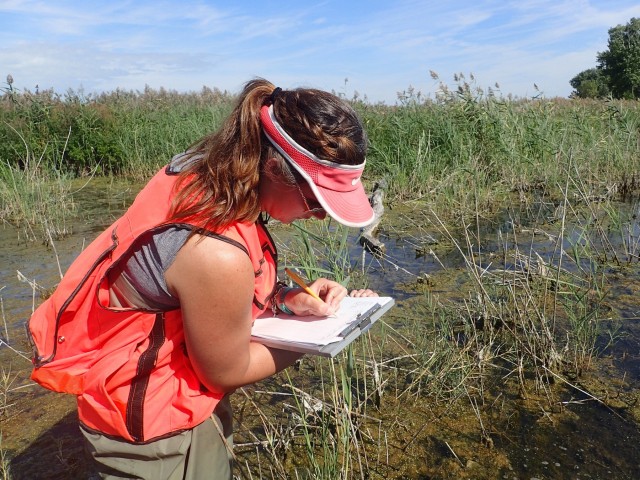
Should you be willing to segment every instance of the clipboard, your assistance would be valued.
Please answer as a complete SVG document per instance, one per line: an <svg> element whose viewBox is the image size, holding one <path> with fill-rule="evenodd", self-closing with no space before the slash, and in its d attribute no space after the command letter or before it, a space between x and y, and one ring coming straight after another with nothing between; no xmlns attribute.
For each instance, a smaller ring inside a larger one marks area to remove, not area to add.
<svg viewBox="0 0 640 480"><path fill-rule="evenodd" d="M335 321L330 317L301 317L284 315L276 317L265 315L257 318L252 330L252 341L259 342L269 347L332 358L361 335L370 329L376 321L384 315L395 303L392 297L362 297L358 298L346 297L338 313L339 320ZM317 331L330 332L334 330L329 339L325 338L320 340L315 337ZM301 332L296 339L289 338L291 332L300 326ZM277 334L283 330L281 337Z"/></svg>

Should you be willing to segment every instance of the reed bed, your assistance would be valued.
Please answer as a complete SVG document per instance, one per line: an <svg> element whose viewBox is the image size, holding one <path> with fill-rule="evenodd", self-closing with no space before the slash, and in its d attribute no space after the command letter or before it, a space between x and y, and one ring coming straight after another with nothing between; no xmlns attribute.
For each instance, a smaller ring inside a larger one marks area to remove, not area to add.
<svg viewBox="0 0 640 480"><path fill-rule="evenodd" d="M350 100L362 117L370 139L367 179L372 182L385 178L388 182L388 199L392 202L420 198L428 199L444 213L473 207L488 212L511 192L527 193L554 191L561 196L566 158L570 156L585 195L602 195L615 189L635 189L640 156L640 108L636 102L553 99L538 98L520 99L503 96L498 89L483 89L460 74L453 89L443 84L434 98L426 98L411 88L399 95L397 106L370 104L356 98ZM23 176L26 184L35 178L57 186L58 194L64 197L64 180L69 176L116 175L143 180L173 156L207 133L215 129L229 112L235 97L227 92L203 87L202 91L187 93L147 88L143 91L116 91L98 95L88 95L70 90L64 96L49 90L32 92L6 89L0 100L0 173L3 179L1 218L8 221L33 223L32 217L48 217L26 211L46 202L22 200L29 197L28 187L16 178ZM65 232L63 221L52 217L53 231ZM568 185L570 196L578 185Z"/></svg>
<svg viewBox="0 0 640 480"><path fill-rule="evenodd" d="M552 99L515 99L503 96L495 89L485 90L457 75L457 87L451 89L442 84L435 98L426 98L412 89L400 94L397 106L370 104L358 99L351 100L363 118L371 143L368 176L374 178L386 175L393 179L391 187L396 195L426 194L446 178L454 176L438 188L456 188L455 179L464 180L463 170L476 171L481 183L502 184L508 191L516 187L525 189L545 183L553 186L563 176L557 157L559 152L570 152L576 158L580 176L585 181L619 179L629 166L637 166L639 113L637 102ZM42 154L42 168L81 174L98 167L98 173L132 175L143 178L174 155L205 134L215 129L230 110L235 96L205 87L201 92L184 93L147 88L143 91L116 91L98 95L69 91L63 96L47 90L41 92L17 91L6 92L0 100L0 158L12 165L27 166L24 159L25 143L29 151Z"/></svg>

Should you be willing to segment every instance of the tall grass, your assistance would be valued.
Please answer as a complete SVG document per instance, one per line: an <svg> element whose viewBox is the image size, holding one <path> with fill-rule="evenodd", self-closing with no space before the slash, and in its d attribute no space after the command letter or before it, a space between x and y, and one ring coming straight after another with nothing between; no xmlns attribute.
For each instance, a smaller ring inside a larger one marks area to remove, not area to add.
<svg viewBox="0 0 640 480"><path fill-rule="evenodd" d="M318 223L296 222L293 225L296 231L296 243L288 245L289 248L285 249L285 263L298 268L304 272L308 278L312 280L319 277L331 278L345 286L349 285L353 268L351 264L350 251L350 229L341 225L329 218L327 221Z"/></svg>
<svg viewBox="0 0 640 480"><path fill-rule="evenodd" d="M157 91L148 88L143 92L116 91L96 96L86 96L81 92L68 91L64 96L48 90L38 92L18 91L12 88L0 98L0 220L18 226L27 238L47 242L69 233L75 210L75 205L70 184L72 178L99 175L118 175L140 180L146 179L173 156L219 125L231 108L230 95L205 88L197 94L178 94L161 89Z"/></svg>
<svg viewBox="0 0 640 480"><path fill-rule="evenodd" d="M204 87L200 93L181 94L163 89L155 90L148 88L141 92L117 90L99 95L86 95L82 92L68 91L64 96L49 90L36 92L11 90L0 99L0 159L12 165L23 166L20 154L26 145L29 151L42 152L41 167L82 176L95 170L100 174L117 174L144 178L200 137L216 129L231 108L231 95Z"/></svg>
<svg viewBox="0 0 640 480"><path fill-rule="evenodd" d="M566 154L571 153L578 177L596 193L600 193L609 185L620 182L630 172L637 172L640 165L640 109L637 102L599 101L584 101L561 99L510 99L491 89L484 90L462 76L457 76L457 88L449 89L443 83L435 99L426 98L411 90L402 97L402 103L394 107L359 104L371 142L369 175L390 177L390 196L397 199L423 197L440 206L442 212L471 205L476 201L480 206L490 208L491 200L500 200L510 191L555 190L564 183Z"/></svg>
<svg viewBox="0 0 640 480"><path fill-rule="evenodd" d="M442 83L434 98L425 97L411 89L403 93L395 106L367 103L357 98L351 101L362 117L371 142L367 177L376 179L384 176L390 179L390 193L397 198L423 196L453 205L465 205L473 181L478 191L495 198L509 191L555 187L564 177L561 155L570 151L581 179L596 190L637 170L639 165L640 106L636 102L546 98L520 99L503 96L498 89L481 89L470 74L470 79L457 74L453 88ZM230 111L235 95L205 87L199 92L184 93L147 88L143 91L115 91L93 96L70 90L63 95L47 90L38 92L7 90L0 100L0 161L22 168L24 146L41 156L40 167L80 175L96 170L98 174L119 174L143 178L200 137L216 128Z"/></svg>
<svg viewBox="0 0 640 480"><path fill-rule="evenodd" d="M11 471L10 464L8 456L5 451L2 447L2 434L0 431L0 479L5 480L11 480Z"/></svg>
<svg viewBox="0 0 640 480"><path fill-rule="evenodd" d="M463 209L490 212L496 203L516 190L524 199L528 194L570 196L579 191L588 196L603 195L622 186L635 188L635 176L640 168L640 106L637 102L552 99L516 99L504 96L496 89L481 89L473 79L458 75L453 89L443 83L433 99L411 89L401 95L396 106L369 104L358 99L351 101L362 117L371 142L366 176L371 182L384 177L388 180L387 198L392 203L405 199L426 198L441 216ZM2 218L27 218L26 225L45 220L49 212L38 213L35 205L54 204L42 193L36 195L23 185L38 178L51 185L51 179L61 187L57 195L66 196L64 185L59 181L69 175L121 175L140 180L148 178L158 167L199 138L216 129L231 109L236 96L205 87L199 92L184 93L147 88L143 91L114 91L95 96L69 90L64 96L49 90L35 92L6 89L0 100L0 173L3 177ZM567 192L562 193L568 157L582 185L570 184ZM65 198L66 206L73 200Z"/></svg>
<svg viewBox="0 0 640 480"><path fill-rule="evenodd" d="M70 177L61 173L57 170L49 170L41 165L42 156L37 157L25 146L25 151L21 157L22 167L11 163L5 160L0 165L0 222L6 222L15 225L27 240L38 240L49 243L70 233L72 221L76 207L71 191Z"/></svg>

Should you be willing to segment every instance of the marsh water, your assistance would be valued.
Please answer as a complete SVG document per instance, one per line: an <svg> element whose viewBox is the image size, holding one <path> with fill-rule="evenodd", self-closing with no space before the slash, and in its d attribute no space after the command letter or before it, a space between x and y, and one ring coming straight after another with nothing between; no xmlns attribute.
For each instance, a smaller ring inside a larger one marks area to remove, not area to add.
<svg viewBox="0 0 640 480"><path fill-rule="evenodd" d="M487 400L495 406L480 429L475 409L452 404L444 407L423 402L407 402L392 395L383 396L380 417L386 448L375 465L368 465L366 478L442 479L446 478L573 479L640 479L640 280L636 248L640 232L633 211L622 235L604 233L599 252L611 247L621 257L605 263L602 273L607 279L604 314L598 320L603 326L596 341L597 355L580 377L556 382L553 402L545 392L524 396L507 388L487 392ZM85 478L86 471L76 425L73 397L50 393L28 382L29 352L23 326L33 307L41 301L41 289L51 289L77 254L130 203L139 185L96 179L73 195L79 215L68 226L72 234L49 245L28 239L20 227L5 225L0 228L0 295L5 328L0 333L3 343L0 351L4 382L4 404L0 419L2 457L13 479ZM482 274L517 270L518 257L508 258L502 253L507 243L514 245L530 259L551 262L561 246L567 250L584 239L583 229L565 225L567 234L558 242L557 205L511 205L481 219L470 219L474 238L464 237L457 225L438 225L418 204L398 205L387 208L378 232L385 252L376 256L362 249L354 231L350 239L352 261L369 287L398 300L389 324L401 324L420 303L430 302L434 298L464 304L471 289L467 262L474 251ZM296 233L291 227L275 225L271 231L284 250ZM614 204L623 211L638 209L634 200ZM477 431L487 429L492 432L490 443Z"/></svg>

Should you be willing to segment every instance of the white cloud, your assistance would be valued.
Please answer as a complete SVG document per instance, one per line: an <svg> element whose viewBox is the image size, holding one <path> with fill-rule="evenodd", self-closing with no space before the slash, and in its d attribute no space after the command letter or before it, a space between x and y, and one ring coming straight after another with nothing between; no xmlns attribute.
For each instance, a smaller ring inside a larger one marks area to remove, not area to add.
<svg viewBox="0 0 640 480"><path fill-rule="evenodd" d="M374 100L395 101L396 92L413 85L427 93L438 88L427 72L432 68L447 80L456 72L473 72L482 88L500 82L503 92L521 96L533 94L534 82L548 95L569 95L569 80L580 71L595 66L597 52L606 49L607 29L640 16L640 5L634 0L587 1L551 0L428 2L413 0L382 3L371 1L338 2L331 0L305 6L289 1L276 10L261 2L228 3L199 0L150 2L117 0L110 2L68 0L56 2L28 0L0 0L0 66L0 78L11 72L18 87L51 86L61 91L81 85L88 89L142 88L146 85L191 91L205 85L233 90L257 74L288 86L303 84L341 91L354 89Z"/></svg>

